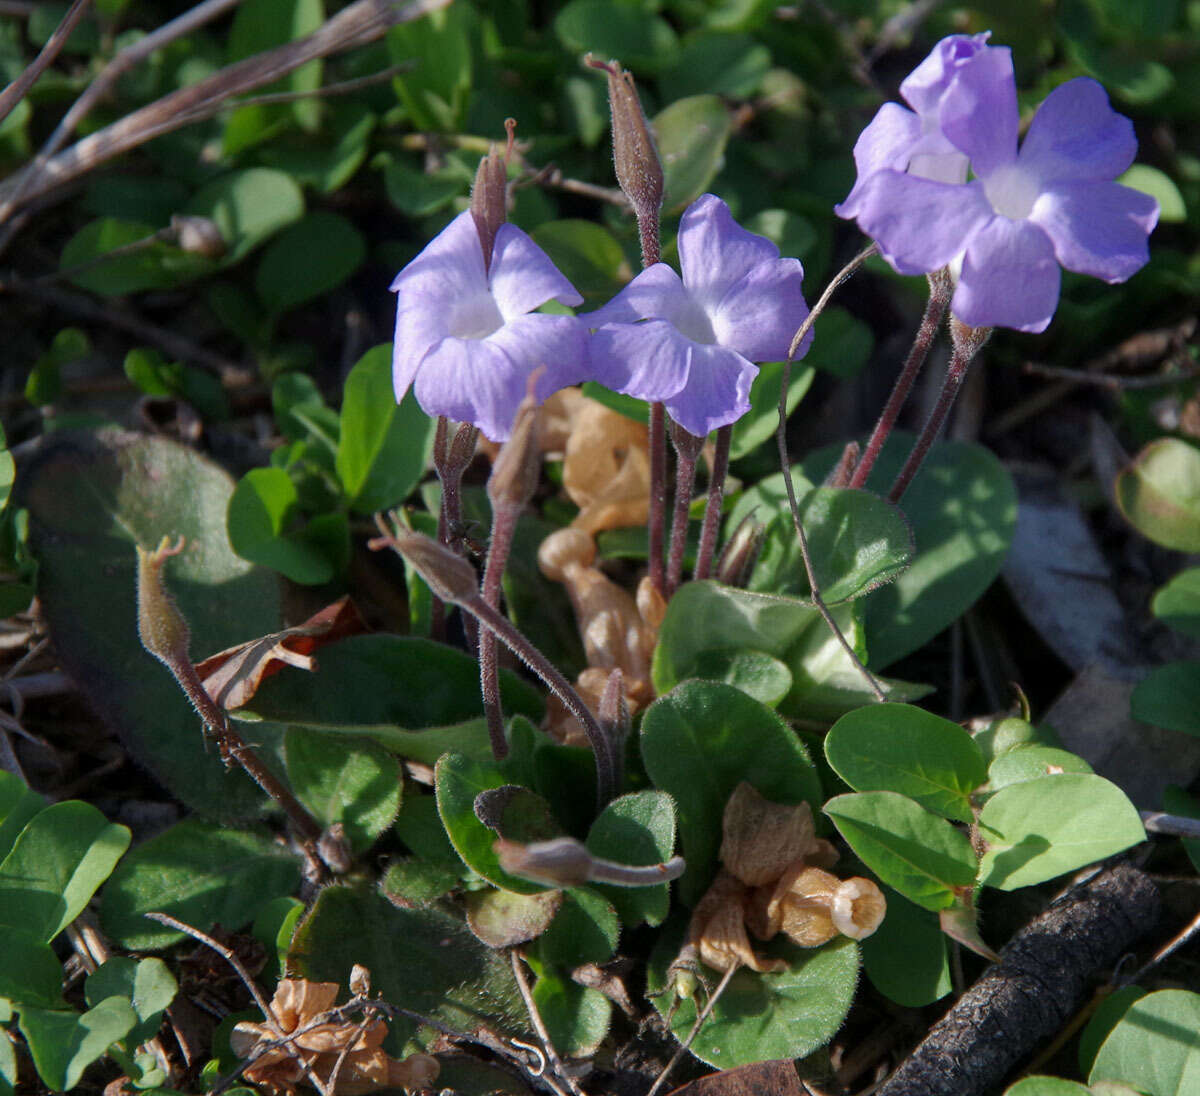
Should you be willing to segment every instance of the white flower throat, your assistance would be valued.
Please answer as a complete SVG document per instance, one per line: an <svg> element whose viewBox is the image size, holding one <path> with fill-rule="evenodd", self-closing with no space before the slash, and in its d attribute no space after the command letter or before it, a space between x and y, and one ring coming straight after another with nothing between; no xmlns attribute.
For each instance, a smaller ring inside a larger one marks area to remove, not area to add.
<svg viewBox="0 0 1200 1096"><path fill-rule="evenodd" d="M484 288L459 301L453 308L447 325L449 334L454 337L479 340L486 338L504 325L504 320L491 293Z"/></svg>

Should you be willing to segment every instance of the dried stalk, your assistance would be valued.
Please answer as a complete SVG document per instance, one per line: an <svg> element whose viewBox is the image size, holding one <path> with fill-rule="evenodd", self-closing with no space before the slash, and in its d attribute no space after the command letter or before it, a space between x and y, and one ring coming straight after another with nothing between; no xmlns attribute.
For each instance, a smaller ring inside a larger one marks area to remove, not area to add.
<svg viewBox="0 0 1200 1096"><path fill-rule="evenodd" d="M46 69L52 64L88 8L90 0L75 0L36 58L0 95L0 121L7 117Z"/></svg>

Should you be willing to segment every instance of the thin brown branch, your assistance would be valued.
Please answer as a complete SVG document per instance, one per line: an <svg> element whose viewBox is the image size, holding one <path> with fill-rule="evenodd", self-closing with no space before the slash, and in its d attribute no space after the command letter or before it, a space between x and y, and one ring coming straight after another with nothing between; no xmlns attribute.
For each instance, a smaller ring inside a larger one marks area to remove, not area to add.
<svg viewBox="0 0 1200 1096"><path fill-rule="evenodd" d="M1061 367L1050 366L1028 360L1022 367L1023 372L1030 375L1069 381L1079 384L1105 388L1114 391L1160 387L1192 380L1200 376L1200 366L1189 364L1176 372L1146 376L1130 376L1091 372Z"/></svg>
<svg viewBox="0 0 1200 1096"><path fill-rule="evenodd" d="M646 1096L654 1096L665 1085L666 1079L690 1047L741 964L735 964L728 968L697 1018L687 1037L680 1045L646 1094Z"/></svg>
<svg viewBox="0 0 1200 1096"><path fill-rule="evenodd" d="M578 1087L564 1071L562 1061L551 1040L533 996L523 965L523 958L517 949L510 951L510 958L514 977L536 1034L544 1050L549 1069L553 1074L544 1073L542 1079L556 1091L564 1096L563 1089L555 1081L561 1081L574 1096L582 1096Z"/></svg>
<svg viewBox="0 0 1200 1096"><path fill-rule="evenodd" d="M385 82L398 75L413 69L414 63L407 62L393 65L374 73L304 91L269 93L238 100L225 105L231 108L277 104L284 104L316 98L332 98L348 94Z"/></svg>
<svg viewBox="0 0 1200 1096"><path fill-rule="evenodd" d="M11 83L0 94L0 122L8 116L42 74L55 60L73 31L87 11L90 0L74 0L74 2L32 63Z"/></svg>

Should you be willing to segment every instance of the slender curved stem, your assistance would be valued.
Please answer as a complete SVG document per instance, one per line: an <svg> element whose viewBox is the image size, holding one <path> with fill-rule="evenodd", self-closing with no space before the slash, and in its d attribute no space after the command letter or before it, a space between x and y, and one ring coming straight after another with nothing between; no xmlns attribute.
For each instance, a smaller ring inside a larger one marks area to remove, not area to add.
<svg viewBox="0 0 1200 1096"><path fill-rule="evenodd" d="M696 581L710 578L719 532L725 482L728 469L732 430L732 424L719 429L716 434L714 455L699 546L693 576Z"/></svg>
<svg viewBox="0 0 1200 1096"><path fill-rule="evenodd" d="M479 637L479 656L481 691L493 757L499 761L508 755L508 745L504 732L503 715L498 679L496 636L485 628ZM494 503L492 531L482 585L482 598L492 607L499 610L502 578L510 552L518 514L518 509Z"/></svg>
<svg viewBox="0 0 1200 1096"><path fill-rule="evenodd" d="M647 523L648 529L648 558L649 576L656 590L665 597L664 551L666 498L666 441L665 408L661 402L654 402L650 405L649 428L650 493Z"/></svg>

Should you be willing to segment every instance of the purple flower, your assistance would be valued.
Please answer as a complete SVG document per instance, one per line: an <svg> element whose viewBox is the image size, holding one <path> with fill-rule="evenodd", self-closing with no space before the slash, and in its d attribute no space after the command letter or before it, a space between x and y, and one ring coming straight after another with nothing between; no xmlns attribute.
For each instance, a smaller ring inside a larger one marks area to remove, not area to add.
<svg viewBox="0 0 1200 1096"><path fill-rule="evenodd" d="M901 274L927 273L948 265L957 271L957 286L950 310L970 327L1004 326L1032 332L1044 331L1056 308L1060 285L1060 266L1114 283L1127 279L1148 261L1147 238L1158 219L1155 199L1112 181L1132 163L1137 147L1130 121L1112 110L1102 86L1089 78L1076 78L1056 88L1040 106L1018 151L1018 106L1009 51L986 47L960 67L937 101L938 126L949 145L966 158L975 177L968 182L951 182L906 172L894 164L877 167L859 181L838 214L855 217L863 231L878 242L882 256Z"/></svg>
<svg viewBox="0 0 1200 1096"><path fill-rule="evenodd" d="M552 298L570 306L581 304L582 297L527 234L507 222L497 230L490 267L485 270L483 249L470 211L458 215L396 278L390 288L399 295L393 354L393 381L398 401L412 384L419 405L428 413L474 424L494 442L506 441L531 372L544 366L536 391L539 399L586 377L586 333L578 318L530 313Z"/></svg>
<svg viewBox="0 0 1200 1096"><path fill-rule="evenodd" d="M941 129L941 107L949 90L961 78L969 78L971 70L986 62L983 56L989 52L1010 53L1006 48L995 49L986 45L991 32L983 32L974 36L952 35L940 41L926 59L900 84L900 93L914 110L907 110L894 102L885 104L860 135L853 150L858 178L855 186L845 201L835 208L838 214L848 219L857 217L863 182L874 172L886 168L948 183L963 183L967 178L968 158L950 142Z"/></svg>
<svg viewBox="0 0 1200 1096"><path fill-rule="evenodd" d="M683 215L677 237L682 278L663 262L644 270L604 307L580 318L594 329L590 351L593 378L611 389L650 401L662 401L673 419L692 434L702 436L739 418L749 407L749 391L759 362L785 359L794 334L809 312L801 291L803 268L797 259L781 259L775 244L738 226L725 203L711 194L700 197ZM802 356L811 341L811 332L796 355Z"/></svg>

